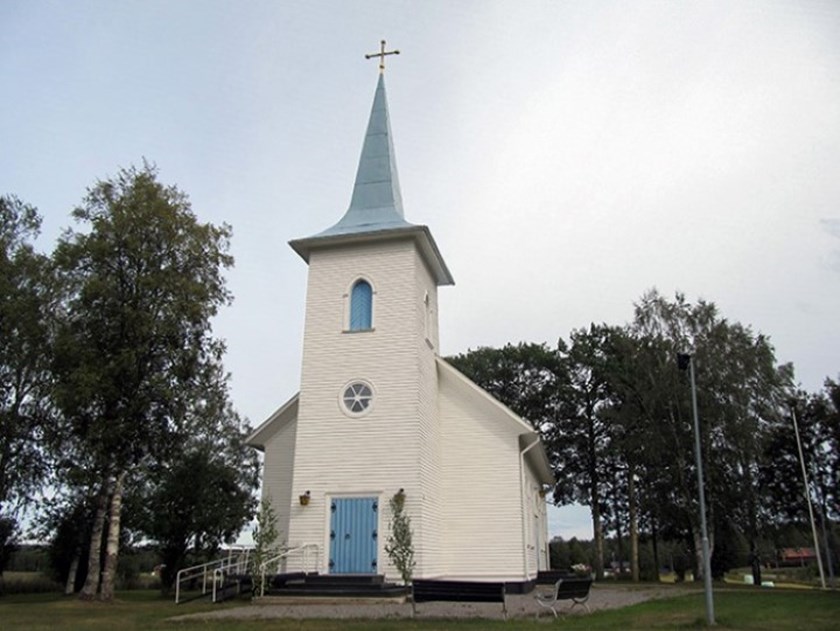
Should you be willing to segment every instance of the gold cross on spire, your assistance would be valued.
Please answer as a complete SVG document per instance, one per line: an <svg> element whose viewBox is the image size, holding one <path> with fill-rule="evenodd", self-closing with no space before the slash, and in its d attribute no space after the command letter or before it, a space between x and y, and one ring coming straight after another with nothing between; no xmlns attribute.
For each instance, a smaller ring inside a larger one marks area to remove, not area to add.
<svg viewBox="0 0 840 631"><path fill-rule="evenodd" d="M385 49L386 41L381 39L381 49L379 53L367 54L365 56L366 59L370 59L374 57L379 57L380 59L379 67L380 73L384 73L384 60L385 56L390 55L396 55L400 54L400 50L395 50L386 52Z"/></svg>

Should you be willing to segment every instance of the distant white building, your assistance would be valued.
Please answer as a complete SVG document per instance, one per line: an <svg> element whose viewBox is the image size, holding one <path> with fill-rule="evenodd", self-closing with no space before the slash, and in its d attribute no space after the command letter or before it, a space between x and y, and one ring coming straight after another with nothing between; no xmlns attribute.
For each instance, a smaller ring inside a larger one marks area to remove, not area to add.
<svg viewBox="0 0 840 631"><path fill-rule="evenodd" d="M405 221L398 180L383 78L380 74L349 209L337 224L317 235L289 242L309 266L300 390L251 434L247 443L265 452L263 494L274 503L281 539L294 548L309 544L309 559L317 547L319 572L342 574L383 574L391 580L399 577L384 551L389 532L389 499L403 488L406 510L412 521L417 578L526 581L548 566L546 507L542 490L554 481L539 434L527 423L438 356L438 286L455 284L428 227ZM301 569L303 556L291 554L286 569Z"/></svg>

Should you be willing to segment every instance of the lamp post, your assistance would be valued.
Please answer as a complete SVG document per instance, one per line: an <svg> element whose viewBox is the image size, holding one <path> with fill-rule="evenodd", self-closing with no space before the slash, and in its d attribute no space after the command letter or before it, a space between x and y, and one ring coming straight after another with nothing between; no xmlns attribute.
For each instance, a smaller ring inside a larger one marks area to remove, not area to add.
<svg viewBox="0 0 840 631"><path fill-rule="evenodd" d="M697 473L702 545L704 582L707 624L711 627L715 625L714 607L712 585L709 542L706 515L701 446L699 420L696 393L695 375L693 358L690 354L680 353L677 357L678 369L683 370L689 369L691 387Z"/></svg>

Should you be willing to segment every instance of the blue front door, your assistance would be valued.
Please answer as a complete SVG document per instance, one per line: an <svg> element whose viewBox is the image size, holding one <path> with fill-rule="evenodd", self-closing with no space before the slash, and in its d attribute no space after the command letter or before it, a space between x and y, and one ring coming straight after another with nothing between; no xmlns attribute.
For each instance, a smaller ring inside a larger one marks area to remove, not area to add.
<svg viewBox="0 0 840 631"><path fill-rule="evenodd" d="M376 497L368 498L336 498L331 500L330 539L330 554L329 563L330 573L377 574L377 525L378 505Z"/></svg>

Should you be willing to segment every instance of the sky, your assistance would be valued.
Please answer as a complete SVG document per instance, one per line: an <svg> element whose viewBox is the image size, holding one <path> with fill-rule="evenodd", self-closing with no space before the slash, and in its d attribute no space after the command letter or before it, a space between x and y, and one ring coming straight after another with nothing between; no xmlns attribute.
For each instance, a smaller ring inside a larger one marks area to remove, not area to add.
<svg viewBox="0 0 840 631"><path fill-rule="evenodd" d="M160 180L186 191L201 221L231 224L236 265L227 278L236 302L217 317L214 331L225 339L235 407L256 426L298 390L307 267L286 243L332 226L347 209L378 73L376 60L365 61L383 38L402 53L387 59L386 83L406 219L429 226L457 283L440 291L441 354L520 341L551 343L590 323L622 324L632 319L633 305L648 288L714 301L724 316L770 336L780 362L793 362L799 383L812 393L840 372L840 5L830 1L570 2L527 0L443 1L91 1L2 0L0 9L0 194L14 194L37 207L45 219L39 247L49 252L89 186L145 159L158 165ZM589 537L592 530L585 507L551 509L551 535Z"/></svg>

